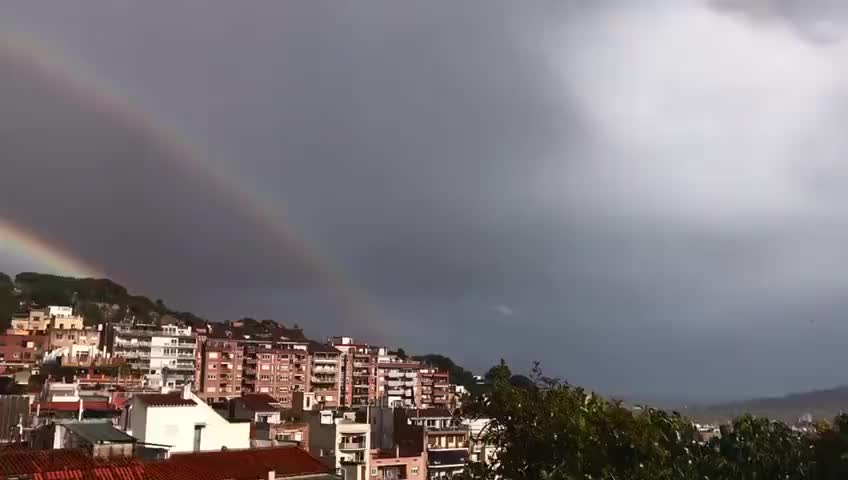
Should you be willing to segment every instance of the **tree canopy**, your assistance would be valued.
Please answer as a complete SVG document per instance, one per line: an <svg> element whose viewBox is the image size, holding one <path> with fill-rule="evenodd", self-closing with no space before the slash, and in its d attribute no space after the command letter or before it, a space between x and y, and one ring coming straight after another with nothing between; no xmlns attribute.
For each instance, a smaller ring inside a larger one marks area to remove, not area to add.
<svg viewBox="0 0 848 480"><path fill-rule="evenodd" d="M599 479L612 480L814 480L831 480L848 478L848 416L837 417L831 426L822 424L814 435L799 432L780 422L746 415L721 428L721 436L703 441L694 425L681 415L651 408L630 408L619 402L607 400L579 387L544 376L537 365L532 371L533 388L514 384L504 362L490 370L491 388L486 394L468 399L460 414L464 418L490 420L481 438L497 448L497 462L493 465L470 465L463 476L467 479L554 480Z"/></svg>

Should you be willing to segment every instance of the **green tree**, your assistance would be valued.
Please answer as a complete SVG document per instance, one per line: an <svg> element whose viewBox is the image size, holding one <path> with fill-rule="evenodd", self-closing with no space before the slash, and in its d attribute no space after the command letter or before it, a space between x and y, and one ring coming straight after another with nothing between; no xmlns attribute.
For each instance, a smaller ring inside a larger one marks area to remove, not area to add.
<svg viewBox="0 0 848 480"><path fill-rule="evenodd" d="M678 414L649 408L631 409L618 402L609 401L581 388L542 376L537 364L533 371L534 388L518 387L510 383L505 363L491 369L492 389L485 394L472 399L462 408L461 417L489 420L482 438L497 447L497 463L493 465L470 465L464 474L466 479L557 480L597 479L612 480L788 480L845 478L844 462L848 457L848 440L822 434L818 440L803 436L781 423L748 416L742 417L723 429L721 438L707 443L702 443L692 423ZM848 424L847 417L836 422L837 428Z"/></svg>
<svg viewBox="0 0 848 480"><path fill-rule="evenodd" d="M11 325L11 318L16 311L18 306L14 291L14 285L11 278L7 275L3 273L0 273L0 333Z"/></svg>

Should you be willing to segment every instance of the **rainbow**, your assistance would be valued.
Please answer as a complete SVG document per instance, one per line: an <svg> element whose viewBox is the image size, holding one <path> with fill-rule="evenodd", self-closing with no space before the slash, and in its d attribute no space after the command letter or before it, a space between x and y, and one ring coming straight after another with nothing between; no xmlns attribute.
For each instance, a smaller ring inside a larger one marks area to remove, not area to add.
<svg viewBox="0 0 848 480"><path fill-rule="evenodd" d="M157 127L151 116L117 94L116 90L94 76L90 69L70 66L64 57L45 48L29 37L0 32L0 60L11 61L15 68L25 69L49 81L54 88L103 114L110 115L121 126L138 132L151 142L170 154L175 168L181 169L183 173L199 180L229 198L244 215L261 227L281 246L281 251L297 256L344 307L349 321L371 325L377 318L364 293L352 287L342 274L334 268L296 234L280 217L280 212L272 212L263 206L254 195L239 187L232 177L213 170L191 143L174 129ZM66 252L56 243L44 241L24 226L11 224L0 219L0 240L8 238L30 255L62 271L77 272L91 276L102 276L101 269L93 267L91 263Z"/></svg>
<svg viewBox="0 0 848 480"><path fill-rule="evenodd" d="M13 251L35 258L59 274L87 277L101 277L105 276L100 270L83 260L61 250L55 246L41 239L32 232L27 230L20 226L12 224L0 219L0 252L8 248ZM16 272L4 272L12 275Z"/></svg>

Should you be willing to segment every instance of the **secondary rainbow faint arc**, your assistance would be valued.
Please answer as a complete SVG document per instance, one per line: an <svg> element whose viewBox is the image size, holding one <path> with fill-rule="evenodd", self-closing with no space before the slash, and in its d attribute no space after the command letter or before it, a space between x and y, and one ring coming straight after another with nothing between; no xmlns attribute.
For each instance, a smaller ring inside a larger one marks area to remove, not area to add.
<svg viewBox="0 0 848 480"><path fill-rule="evenodd" d="M364 293L354 289L310 247L273 214L227 177L218 173L201 160L194 147L184 138L171 129L156 128L150 116L114 93L114 89L93 77L89 70L70 67L64 57L53 53L28 37L0 33L0 58L8 58L18 68L30 69L63 93L71 95L82 103L116 119L124 127L142 134L147 140L161 148L175 159L174 165L185 170L191 176L202 179L209 185L231 198L241 211L272 234L281 244L281 250L298 256L342 302L352 319L370 322L376 320L373 310L363 299ZM32 254L61 268L71 268L97 275L99 271L86 262L65 251L56 243L47 243L22 226L13 224L0 218L0 232L16 240Z"/></svg>

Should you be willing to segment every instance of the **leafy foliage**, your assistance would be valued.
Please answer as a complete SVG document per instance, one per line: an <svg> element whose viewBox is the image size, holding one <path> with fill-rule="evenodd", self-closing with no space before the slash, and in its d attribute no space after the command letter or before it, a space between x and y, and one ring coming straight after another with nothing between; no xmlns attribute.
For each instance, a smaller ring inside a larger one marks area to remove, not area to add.
<svg viewBox="0 0 848 480"><path fill-rule="evenodd" d="M7 275L3 273L0 273L0 331L3 331L11 325L11 318L17 309L17 301L14 294L14 285L11 278Z"/></svg>
<svg viewBox="0 0 848 480"><path fill-rule="evenodd" d="M497 448L497 462L493 465L470 464L464 475L465 479L556 480L597 479L614 480L831 480L848 478L848 415L836 417L832 426L821 424L816 435L802 434L777 421L746 415L721 428L721 437L702 442L692 423L680 415L650 408L630 409L618 402L609 401L576 386L543 376L537 365L533 370L533 388L514 385L507 366L502 363L489 371L492 387L488 393L468 400L461 413L465 418L484 418L490 421L483 433L483 440Z"/></svg>

